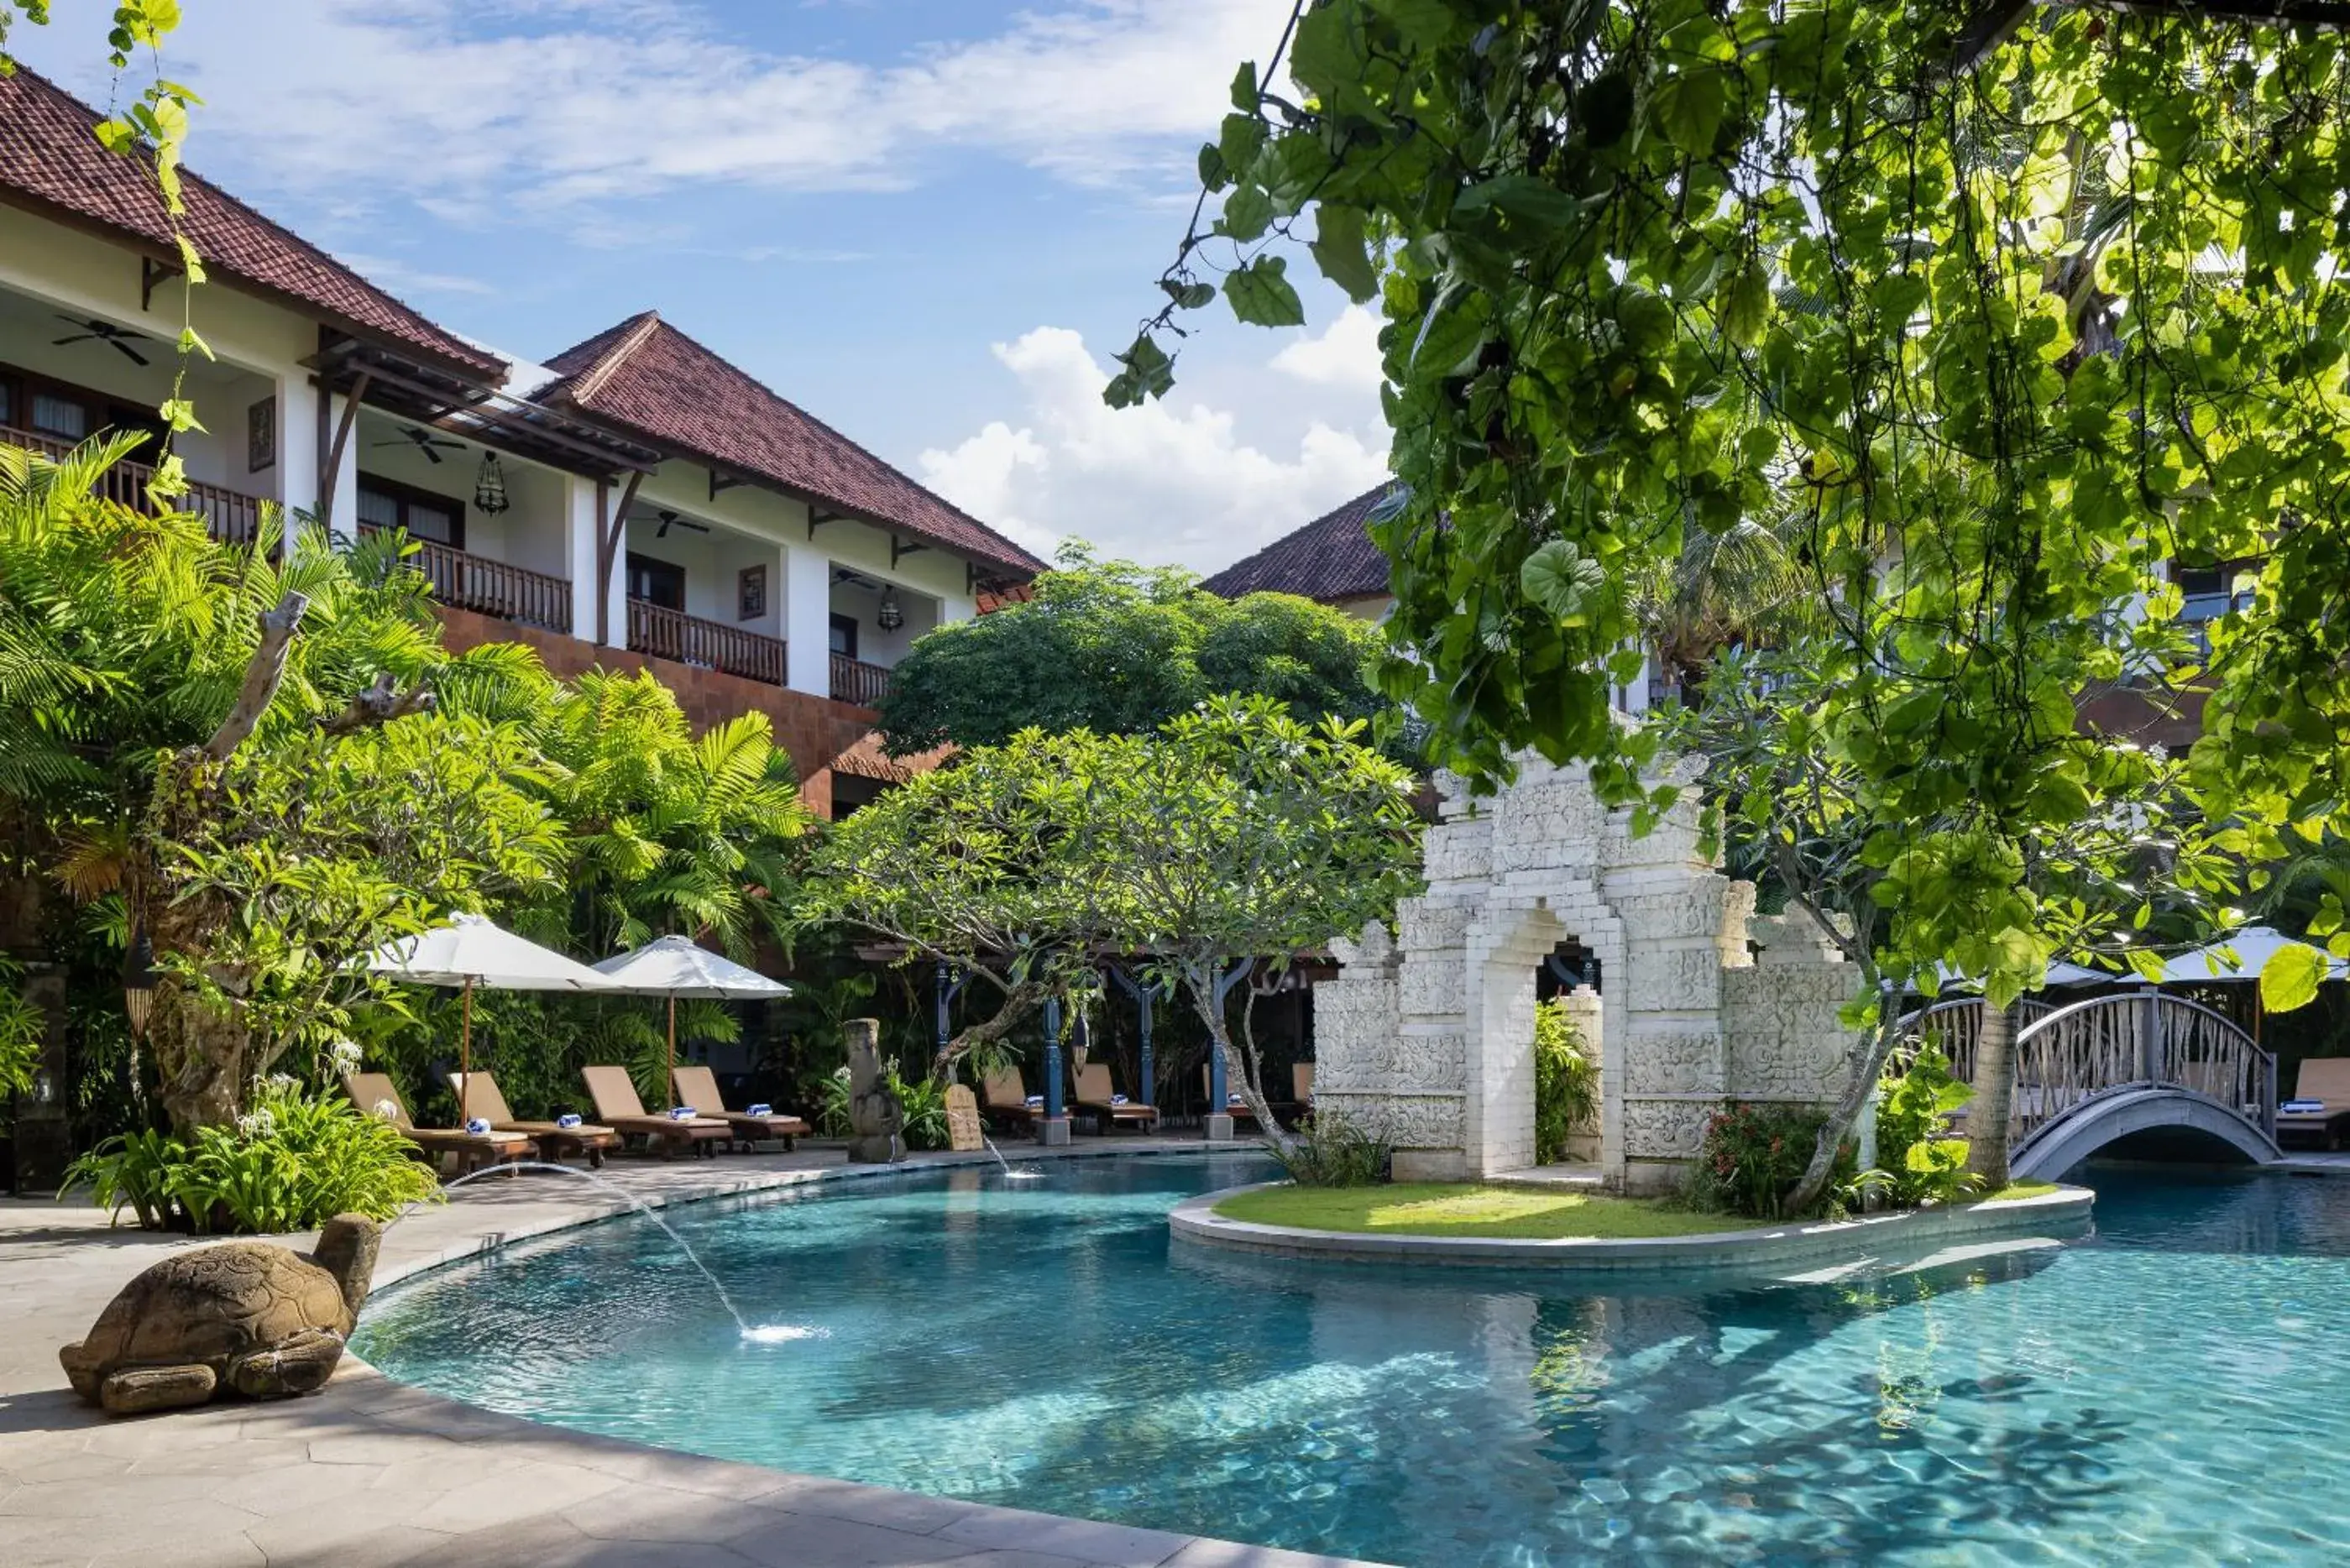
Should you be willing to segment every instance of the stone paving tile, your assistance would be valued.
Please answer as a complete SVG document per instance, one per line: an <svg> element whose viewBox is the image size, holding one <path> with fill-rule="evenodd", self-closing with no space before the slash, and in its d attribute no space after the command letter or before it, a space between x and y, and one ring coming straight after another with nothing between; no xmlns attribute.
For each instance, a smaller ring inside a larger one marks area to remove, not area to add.
<svg viewBox="0 0 2350 1568"><path fill-rule="evenodd" d="M769 1489L752 1499L762 1506L795 1512L838 1519L923 1534L937 1532L962 1520L988 1511L980 1505L816 1477L779 1477L769 1471Z"/></svg>
<svg viewBox="0 0 2350 1568"><path fill-rule="evenodd" d="M578 1468L529 1461L442 1494L419 1509L411 1521L424 1528L464 1532L538 1515L564 1513L571 1505L624 1486L620 1479Z"/></svg>
<svg viewBox="0 0 2350 1568"><path fill-rule="evenodd" d="M765 1517L754 1529L728 1542L733 1549L767 1568L806 1568L821 1563L830 1568L900 1568L905 1565L934 1563L970 1554L969 1545L933 1536L815 1515L762 1510Z"/></svg>
<svg viewBox="0 0 2350 1568"><path fill-rule="evenodd" d="M1271 1547L1210 1540L1196 1540L1168 1560L1162 1568L1362 1568L1354 1560Z"/></svg>
<svg viewBox="0 0 2350 1568"><path fill-rule="evenodd" d="M982 1507L656 1449L472 1408L392 1381L351 1360L321 1395L273 1405L224 1403L151 1418L109 1419L67 1391L53 1347L80 1336L104 1303L138 1269L191 1242L106 1227L103 1215L0 1199L0 1568L392 1568L405 1563L531 1568L1128 1568L1165 1561L1189 1568L1330 1568L1336 1561ZM610 1197L527 1179L467 1189L443 1208L421 1211L388 1235L378 1282L496 1243L625 1210ZM607 1168L653 1204L813 1179L841 1157L823 1149L743 1159Z"/></svg>
<svg viewBox="0 0 2350 1568"><path fill-rule="evenodd" d="M984 1546L1020 1547L1063 1554L1118 1568L1155 1568L1191 1541L1191 1537L1159 1531L1008 1510L992 1509L950 1525L940 1532L941 1537Z"/></svg>

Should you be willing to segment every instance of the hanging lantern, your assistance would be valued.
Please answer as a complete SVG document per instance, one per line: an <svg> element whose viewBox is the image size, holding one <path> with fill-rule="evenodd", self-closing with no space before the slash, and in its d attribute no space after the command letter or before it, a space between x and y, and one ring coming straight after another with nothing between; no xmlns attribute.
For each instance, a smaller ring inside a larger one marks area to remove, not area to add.
<svg viewBox="0 0 2350 1568"><path fill-rule="evenodd" d="M121 971L126 1010L133 1039L145 1039L158 976L154 966L151 944L142 925L135 927L127 949Z"/></svg>
<svg viewBox="0 0 2350 1568"><path fill-rule="evenodd" d="M473 506L485 515L495 515L508 510L510 505L498 457L494 452L484 451L473 496Z"/></svg>
<svg viewBox="0 0 2350 1568"><path fill-rule="evenodd" d="M885 587L881 596L876 616L877 626L885 630L896 630L904 624L904 612L899 603L893 587Z"/></svg>

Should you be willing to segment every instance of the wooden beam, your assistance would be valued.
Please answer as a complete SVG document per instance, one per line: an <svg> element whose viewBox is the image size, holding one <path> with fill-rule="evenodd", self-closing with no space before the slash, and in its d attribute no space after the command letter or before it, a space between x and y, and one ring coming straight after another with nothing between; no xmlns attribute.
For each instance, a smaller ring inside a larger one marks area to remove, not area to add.
<svg viewBox="0 0 2350 1568"><path fill-rule="evenodd" d="M608 482L598 482L598 568L597 583L598 644L609 643L609 585L619 556L629 511L632 505L643 475L634 471L629 476L617 504L611 508L608 518L603 506L608 494Z"/></svg>
<svg viewBox="0 0 2350 1568"><path fill-rule="evenodd" d="M322 525L331 526L332 506L341 466L355 422L370 379L370 373L363 369L357 378L337 426L321 475L318 517ZM326 407L332 394L322 384L320 395L322 408Z"/></svg>
<svg viewBox="0 0 2350 1568"><path fill-rule="evenodd" d="M812 541L815 536L816 528L823 524L845 519L842 514L821 511L811 504L808 508L807 537Z"/></svg>
<svg viewBox="0 0 2350 1568"><path fill-rule="evenodd" d="M170 278L182 275L184 269L178 265L158 261L152 257L142 255L140 259L141 275L141 311L152 311L151 299L154 288Z"/></svg>
<svg viewBox="0 0 2350 1568"><path fill-rule="evenodd" d="M926 550L929 546L920 543L904 543L893 533L890 536L891 566L895 569L903 556Z"/></svg>
<svg viewBox="0 0 2350 1568"><path fill-rule="evenodd" d="M742 485L747 482L739 478L723 475L715 467L709 469L709 489L708 499L714 502L723 491Z"/></svg>

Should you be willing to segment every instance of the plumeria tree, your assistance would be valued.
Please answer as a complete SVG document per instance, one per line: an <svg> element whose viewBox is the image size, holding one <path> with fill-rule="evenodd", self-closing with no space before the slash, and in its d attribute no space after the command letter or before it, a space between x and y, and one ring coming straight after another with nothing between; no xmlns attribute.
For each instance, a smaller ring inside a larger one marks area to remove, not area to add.
<svg viewBox="0 0 2350 1568"><path fill-rule="evenodd" d="M1215 699L1100 759L1107 764L1086 780L1082 889L1107 950L1141 958L1192 1002L1232 1084L1270 1138L1286 1138L1270 1110L1252 1029L1253 1002L1243 1006L1237 1033L1225 1002L1232 984L1253 968L1277 969L1327 951L1330 941L1393 918L1397 901L1420 887L1413 776L1368 744L1367 725L1333 720L1309 726L1267 697Z"/></svg>
<svg viewBox="0 0 2350 1568"><path fill-rule="evenodd" d="M1063 994L1099 952L1103 934L1095 903L1083 890L1089 872L1079 853L1093 797L1089 783L1104 774L1104 758L1126 744L1079 731L1055 735L1031 728L1000 746L977 747L882 795L821 836L800 887L795 918L805 926L846 925L897 947L909 961L950 963L993 993L996 1006L954 1036L932 1065L942 1077L967 1054L989 1051L1048 997Z"/></svg>

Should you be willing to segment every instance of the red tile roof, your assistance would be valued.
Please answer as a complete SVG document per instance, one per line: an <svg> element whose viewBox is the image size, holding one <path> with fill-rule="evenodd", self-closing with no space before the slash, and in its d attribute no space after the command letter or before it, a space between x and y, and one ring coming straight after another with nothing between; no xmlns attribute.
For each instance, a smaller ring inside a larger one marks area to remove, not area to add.
<svg viewBox="0 0 2350 1568"><path fill-rule="evenodd" d="M504 378L504 361L452 336L314 246L199 176L183 175L184 231L212 273L316 312L339 327L494 380ZM102 116L21 65L13 75L0 78L0 200L85 226L94 225L140 241L161 259L177 256L164 207L149 169L138 160L108 152L91 132Z"/></svg>
<svg viewBox="0 0 2350 1568"><path fill-rule="evenodd" d="M1391 480L1280 538L1253 555L1204 579L1202 587L1227 599L1259 591L1289 593L1327 603L1383 596L1389 591L1389 564L1367 535L1367 525L1373 510L1401 488Z"/></svg>
<svg viewBox="0 0 2350 1568"><path fill-rule="evenodd" d="M555 357L547 365L568 379L540 394L541 402L566 402L651 441L687 452L719 469L818 502L1020 578L1043 571L1045 563L941 498L649 311L629 318Z"/></svg>

